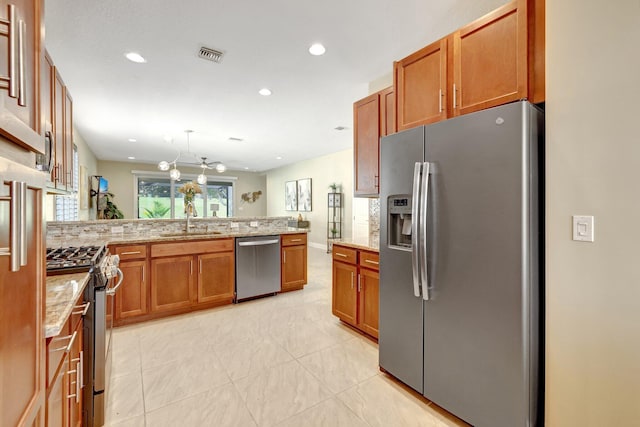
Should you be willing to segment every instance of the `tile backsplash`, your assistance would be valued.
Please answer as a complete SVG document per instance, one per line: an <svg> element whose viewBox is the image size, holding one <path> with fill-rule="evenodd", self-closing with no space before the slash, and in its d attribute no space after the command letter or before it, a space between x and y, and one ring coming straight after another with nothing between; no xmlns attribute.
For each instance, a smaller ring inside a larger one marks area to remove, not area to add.
<svg viewBox="0 0 640 427"><path fill-rule="evenodd" d="M375 198L369 199L369 237L371 241L375 241L379 242L380 234L380 202L379 198Z"/></svg>

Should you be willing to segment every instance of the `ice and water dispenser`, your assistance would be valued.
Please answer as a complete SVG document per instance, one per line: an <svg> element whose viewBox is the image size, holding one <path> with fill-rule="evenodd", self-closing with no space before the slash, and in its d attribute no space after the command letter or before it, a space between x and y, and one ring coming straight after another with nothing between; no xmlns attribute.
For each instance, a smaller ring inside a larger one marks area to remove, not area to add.
<svg viewBox="0 0 640 427"><path fill-rule="evenodd" d="M387 201L388 205L387 209L388 215L387 221L388 227L388 243L390 248L407 250L411 250L412 236L411 237L412 221L412 200L411 196L405 195L398 195L394 196L390 196Z"/></svg>

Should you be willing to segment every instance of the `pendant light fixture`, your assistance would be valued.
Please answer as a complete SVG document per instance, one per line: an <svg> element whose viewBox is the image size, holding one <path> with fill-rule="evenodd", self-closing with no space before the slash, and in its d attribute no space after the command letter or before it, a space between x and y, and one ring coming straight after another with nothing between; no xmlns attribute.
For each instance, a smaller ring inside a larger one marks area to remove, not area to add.
<svg viewBox="0 0 640 427"><path fill-rule="evenodd" d="M215 168L218 173L222 173L226 171L226 166L219 161L207 163L206 161L207 157L202 157L202 162L198 163L191 163L195 165L199 165L202 169L202 173L197 176L196 182L201 185L205 185L207 182L207 177L205 174L205 169L212 169L211 165L216 164ZM176 181L180 179L181 173L177 168L177 163L181 156L182 152L179 152L176 158L169 162L164 160L159 162L157 168L162 171L169 171L169 175L172 180ZM190 151L190 134L194 130L185 130L187 137L187 153L192 154Z"/></svg>

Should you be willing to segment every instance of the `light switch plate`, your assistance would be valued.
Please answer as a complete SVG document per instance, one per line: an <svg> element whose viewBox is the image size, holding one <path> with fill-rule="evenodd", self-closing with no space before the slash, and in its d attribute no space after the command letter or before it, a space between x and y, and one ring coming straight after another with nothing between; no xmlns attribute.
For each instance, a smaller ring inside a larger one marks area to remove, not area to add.
<svg viewBox="0 0 640 427"><path fill-rule="evenodd" d="M571 218L573 218L573 241L579 241L594 242L594 216L575 215Z"/></svg>

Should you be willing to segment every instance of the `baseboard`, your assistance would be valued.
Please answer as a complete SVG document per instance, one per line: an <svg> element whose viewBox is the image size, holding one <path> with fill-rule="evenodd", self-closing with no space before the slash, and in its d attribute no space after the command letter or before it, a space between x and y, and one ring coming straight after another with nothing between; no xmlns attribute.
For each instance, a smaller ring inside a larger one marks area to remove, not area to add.
<svg viewBox="0 0 640 427"><path fill-rule="evenodd" d="M324 249L325 251L327 247L326 243L320 243L312 242L308 242L308 246L319 249Z"/></svg>

